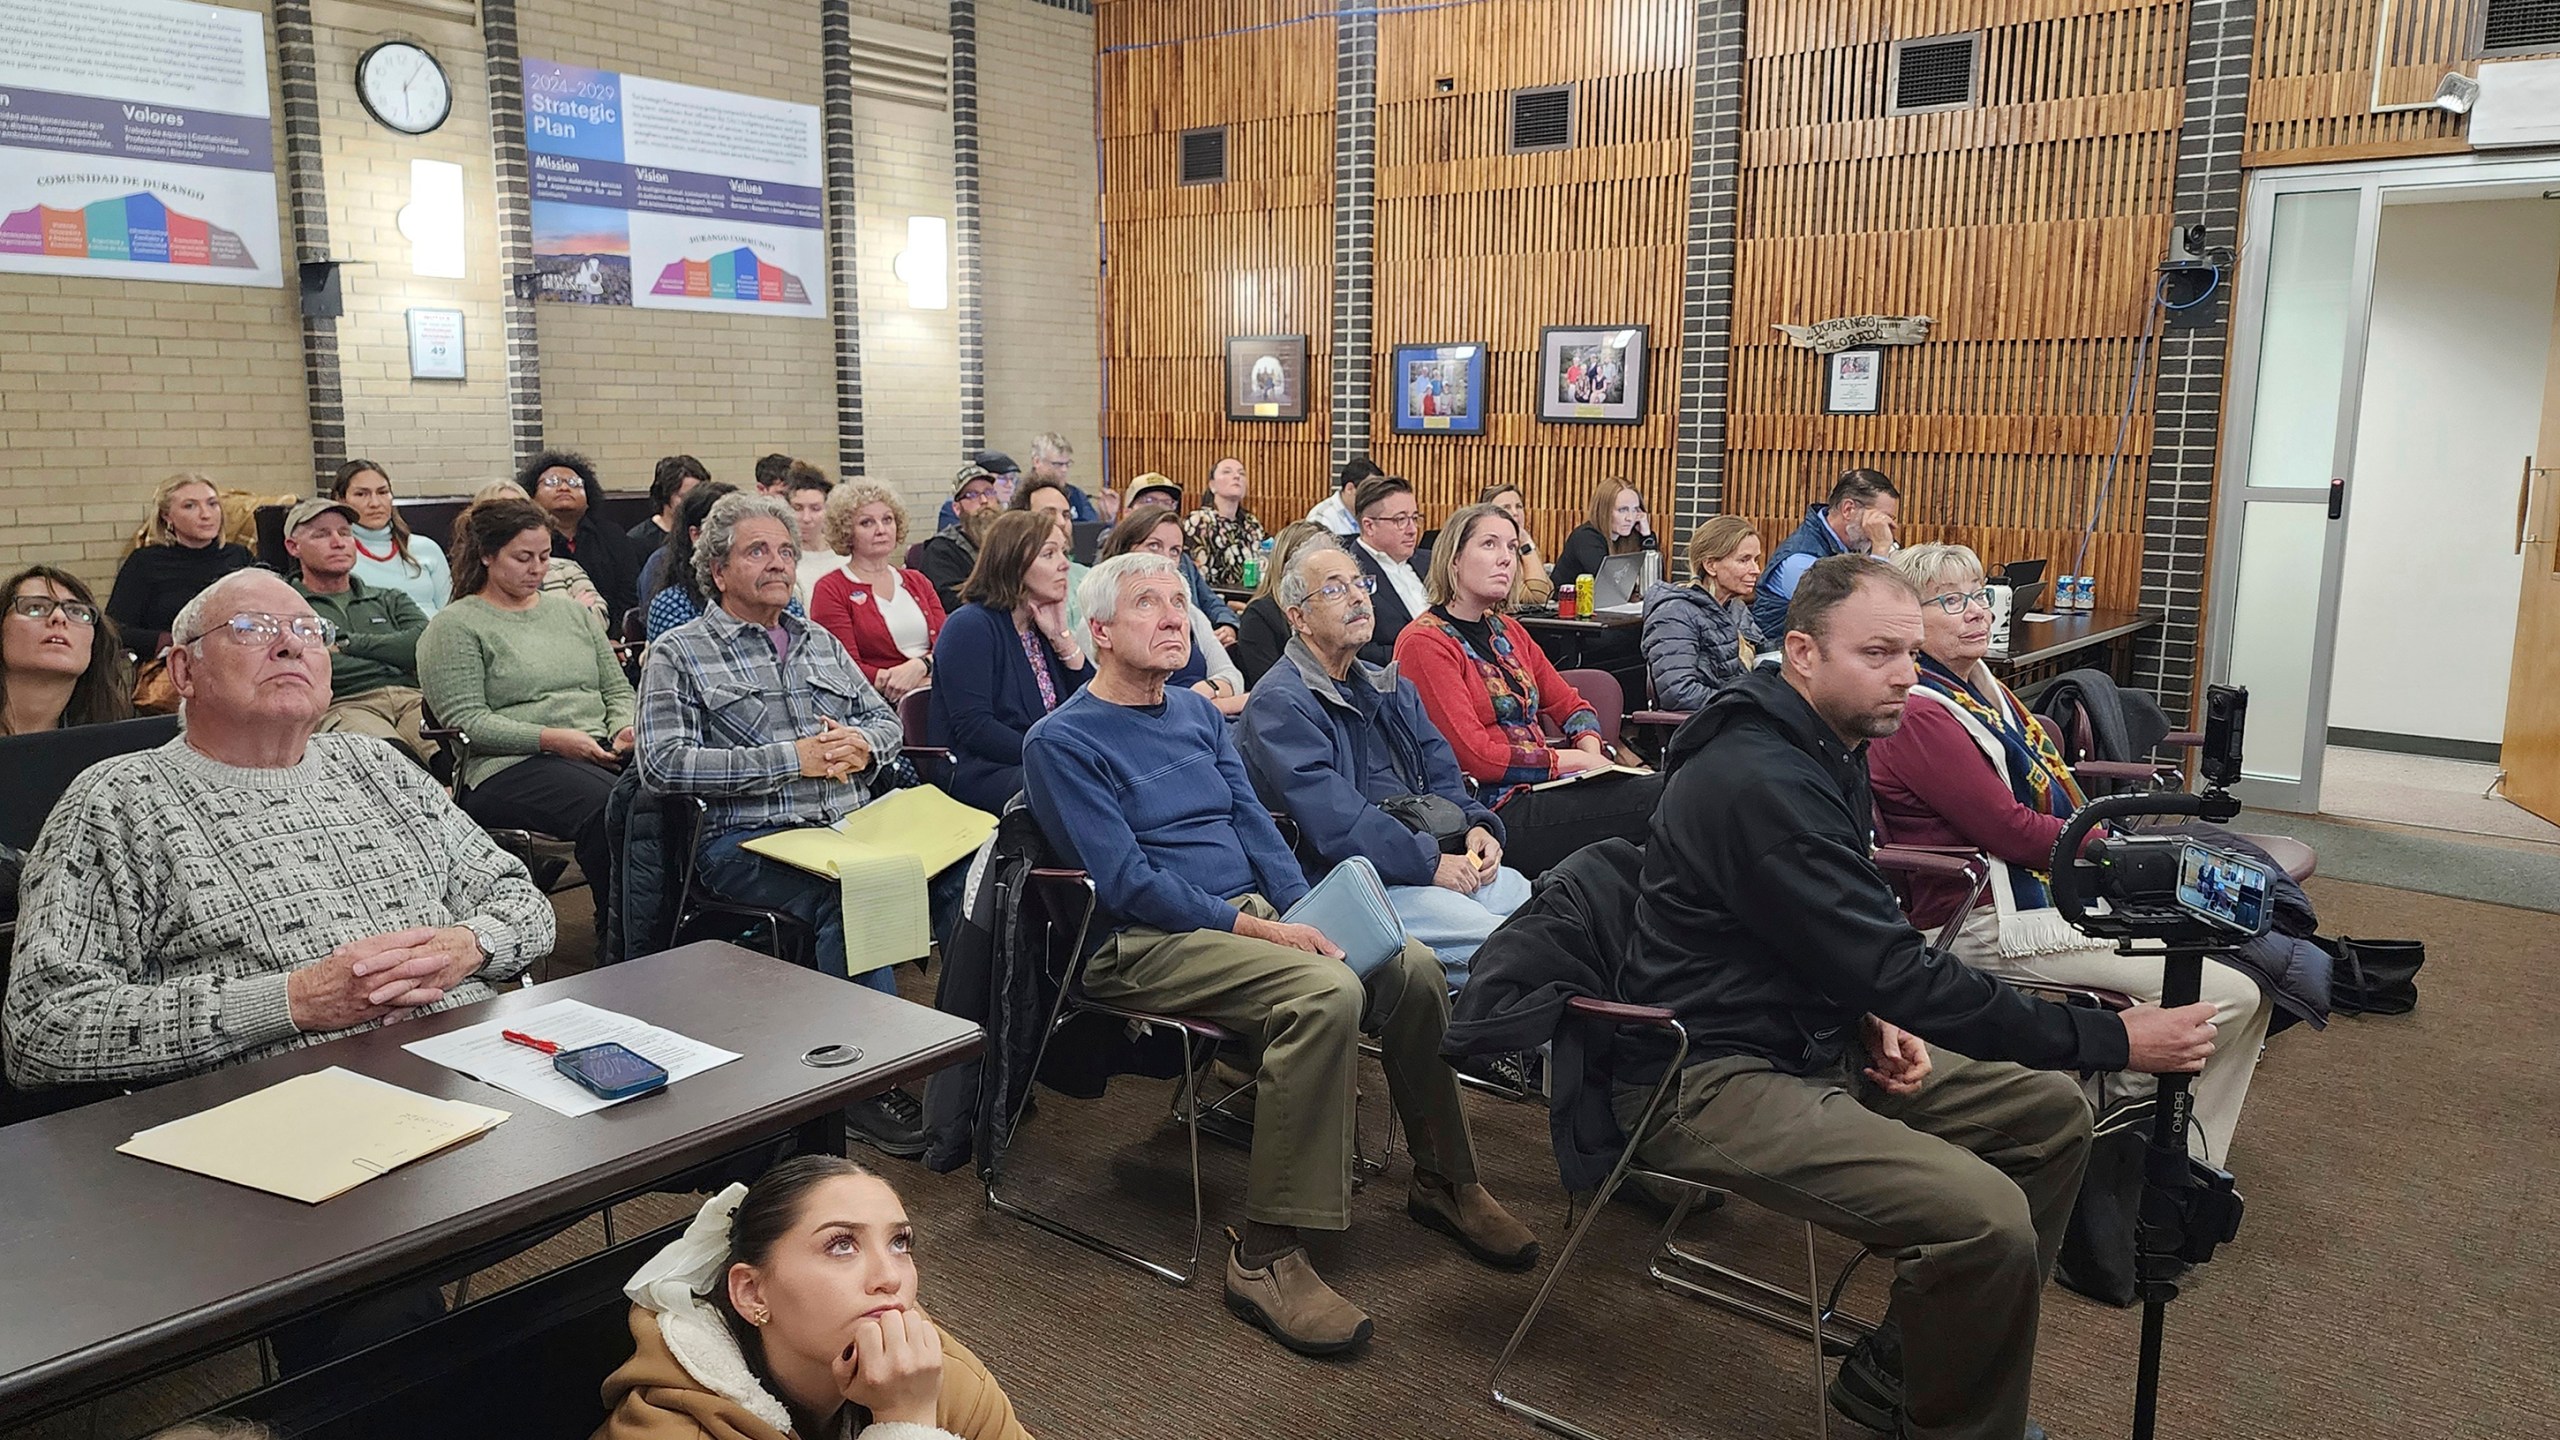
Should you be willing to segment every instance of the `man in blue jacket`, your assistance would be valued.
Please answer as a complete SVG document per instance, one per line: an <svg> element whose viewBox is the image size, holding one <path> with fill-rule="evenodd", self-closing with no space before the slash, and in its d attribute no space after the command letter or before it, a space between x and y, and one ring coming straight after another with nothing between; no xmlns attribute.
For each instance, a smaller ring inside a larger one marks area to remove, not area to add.
<svg viewBox="0 0 2560 1440"><path fill-rule="evenodd" d="M1536 1260L1537 1240L1481 1186L1454 1073L1438 1055L1449 1010L1439 966L1427 948L1411 942L1363 982L1320 931L1279 917L1310 888L1248 780L1221 714L1199 694L1165 684L1190 655L1187 585L1172 560L1134 551L1097 564L1080 589L1096 677L1030 730L1023 753L1028 801L1051 845L1089 872L1107 933L1083 976L1086 992L1107 1003L1210 1020L1240 1033L1253 1053L1257 1084L1245 1227L1230 1253L1225 1286L1228 1308L1302 1354L1338 1354L1365 1342L1371 1319L1324 1283L1310 1263L1298 1231L1348 1228L1357 1042L1364 1025L1380 1038L1390 1092L1410 1135L1415 1174L1407 1212L1497 1268L1525 1268Z"/></svg>
<svg viewBox="0 0 2560 1440"><path fill-rule="evenodd" d="M1801 577L1817 560L1844 553L1868 554L1880 560L1894 553L1900 494L1894 482L1878 470L1860 468L1842 473L1825 504L1808 510L1805 520L1772 552L1755 590L1750 609L1759 628L1774 640L1783 635L1789 603Z"/></svg>
<svg viewBox="0 0 2560 1440"><path fill-rule="evenodd" d="M1274 589L1295 633L1280 661L1256 684L1243 713L1239 745L1258 791L1299 827L1301 856L1312 877L1358 854L1374 863L1407 934L1436 951L1453 990L1463 986L1474 950L1531 892L1526 876L1501 865L1503 829L1498 817L1469 793L1447 742L1430 722L1414 686L1397 675L1393 665L1369 665L1358 656L1375 629L1371 583L1347 551L1328 541L1313 541L1299 551ZM1381 802L1415 796L1435 796L1445 804L1404 807L1435 812L1446 842L1391 815Z"/></svg>

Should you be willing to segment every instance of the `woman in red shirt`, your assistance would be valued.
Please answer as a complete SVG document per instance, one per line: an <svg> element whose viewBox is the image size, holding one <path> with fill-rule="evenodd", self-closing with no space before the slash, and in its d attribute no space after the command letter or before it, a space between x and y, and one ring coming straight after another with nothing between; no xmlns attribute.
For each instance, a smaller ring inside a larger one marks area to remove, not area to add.
<svg viewBox="0 0 2560 1440"><path fill-rule="evenodd" d="M817 581L812 589L811 619L838 639L854 657L862 672L893 706L905 695L931 684L932 647L946 616L930 581L917 571L897 566L908 528L905 510L893 493L875 482L861 481L837 486L826 499L825 518L829 542L845 561Z"/></svg>
<svg viewBox="0 0 2560 1440"><path fill-rule="evenodd" d="M1597 713L1557 671L1524 627L1508 615L1521 575L1521 531L1508 513L1497 505L1478 504L1451 516L1432 555L1425 586L1432 607L1398 635L1394 653L1398 671L1415 685L1429 717L1453 749L1461 769L1506 824L1508 862L1532 878L1592 841L1620 835L1642 845L1662 783L1660 775L1616 773L1617 760L1603 745ZM1611 772L1551 790L1535 787L1588 772Z"/></svg>

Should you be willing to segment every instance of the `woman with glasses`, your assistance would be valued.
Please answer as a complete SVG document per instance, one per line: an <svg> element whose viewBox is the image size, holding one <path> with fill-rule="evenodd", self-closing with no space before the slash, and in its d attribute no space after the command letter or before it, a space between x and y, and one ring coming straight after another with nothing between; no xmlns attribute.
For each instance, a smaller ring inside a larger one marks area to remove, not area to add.
<svg viewBox="0 0 2560 1440"><path fill-rule="evenodd" d="M1208 616L1195 605L1190 611L1192 648L1190 658L1166 683L1188 687L1209 699L1221 714L1232 717L1241 712L1245 699L1245 679L1219 640ZM1097 562L1141 550L1181 564L1185 542L1181 518L1171 507L1149 503L1132 510L1109 532L1099 550Z"/></svg>
<svg viewBox="0 0 2560 1440"><path fill-rule="evenodd" d="M151 516L132 551L120 566L106 609L128 642L156 652L180 609L216 579L255 563L245 547L221 542L225 511L213 480L201 474L180 473L161 482L154 493Z"/></svg>
<svg viewBox="0 0 2560 1440"><path fill-rule="evenodd" d="M1749 520L1731 514L1712 517L1694 531L1689 548L1691 583L1655 582L1643 596L1642 648L1654 698L1659 707L1694 712L1718 689L1745 675L1770 643L1751 616L1750 601L1762 569L1761 542Z"/></svg>
<svg viewBox="0 0 2560 1440"><path fill-rule="evenodd" d="M1004 511L987 524L974 567L959 589L965 602L946 618L934 648L932 703L936 729L950 749L953 767L945 788L963 803L997 814L1021 787L1022 743L1029 729L1090 680L1095 671L1068 613L1069 567L1067 527L1049 513L1036 509Z"/></svg>
<svg viewBox="0 0 2560 1440"><path fill-rule="evenodd" d="M1659 548L1641 494L1621 480L1603 480L1594 490L1586 520L1570 533L1549 575L1556 590L1598 571L1603 560L1612 555L1639 553Z"/></svg>
<svg viewBox="0 0 2560 1440"><path fill-rule="evenodd" d="M1956 914L1969 888L1960 881L1913 880L1910 918L1956 958L2006 979L2101 987L2157 1003L2161 992L2160 961L2126 957L2076 931L2052 906L2047 872L2060 832L2084 799L2050 734L1985 664L1992 624L1991 602L1978 556L1965 546L1931 543L1898 550L1890 562L1920 589L1923 637L1919 676L1896 731L1868 746L1877 835L1880 843L1977 849L1989 860L1992 879L1982 903L1967 915ZM2216 1050L2194 1082L2195 1141L2210 1162L2223 1165L2271 1014L2257 986L2237 969L2207 960L2200 999L2216 1005ZM2110 1080L2108 1092L2143 1093L2151 1082L2127 1074Z"/></svg>
<svg viewBox="0 0 2560 1440"><path fill-rule="evenodd" d="M1512 518L1521 536L1521 571L1519 599L1523 605L1544 604L1553 598L1555 587L1548 574L1549 564L1540 553L1527 519L1524 493L1518 485L1496 484L1485 487L1479 494L1478 503L1496 505Z"/></svg>
<svg viewBox="0 0 2560 1440"><path fill-rule="evenodd" d="M398 590L416 603L422 613L432 618L450 596L450 564L441 546L431 538L414 534L397 512L391 483L381 465L367 459L352 459L339 466L329 497L347 503L358 514L353 528L358 556L353 575L367 586Z"/></svg>
<svg viewBox="0 0 2560 1440"><path fill-rule="evenodd" d="M1431 606L1400 635L1393 654L1400 673L1415 684L1430 720L1446 739L1478 795L1505 821L1507 863L1532 879L1586 844L1616 835L1643 843L1662 781L1656 773L1626 773L1601 739L1599 718L1509 611L1520 572L1519 530L1505 511L1480 503L1452 516L1432 554L1427 580ZM1591 779L1550 789L1543 786L1588 774Z"/></svg>
<svg viewBox="0 0 2560 1440"><path fill-rule="evenodd" d="M1333 532L1319 522L1301 520L1286 526L1275 537L1268 563L1249 603L1240 614L1237 643L1229 651L1248 690L1279 660L1292 634L1291 624L1275 593L1279 577L1286 573L1299 551L1312 539L1332 536Z"/></svg>
<svg viewBox="0 0 2560 1440"><path fill-rule="evenodd" d="M132 673L114 623L105 618L88 587L69 573L39 564L17 573L4 588L5 608L0 608L0 735L20 735L130 718Z"/></svg>
<svg viewBox="0 0 2560 1440"><path fill-rule="evenodd" d="M474 501L454 522L453 599L427 625L418 645L418 671L427 706L442 724L462 730L468 757L454 779L461 808L488 827L525 829L571 840L596 903L599 925L608 912L611 869L605 822L606 801L633 742L635 695L606 637L583 605L543 590L551 561L552 521L529 501L516 496Z"/></svg>

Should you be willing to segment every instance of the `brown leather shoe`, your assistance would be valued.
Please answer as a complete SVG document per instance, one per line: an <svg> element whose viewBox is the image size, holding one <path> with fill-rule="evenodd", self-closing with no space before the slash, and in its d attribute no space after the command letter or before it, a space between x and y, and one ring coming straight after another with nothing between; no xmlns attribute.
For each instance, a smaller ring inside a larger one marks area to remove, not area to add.
<svg viewBox="0 0 2560 1440"><path fill-rule="evenodd" d="M1408 1197L1408 1214L1423 1225L1454 1237L1468 1252L1487 1265L1504 1270L1525 1270L1534 1266L1541 1251L1535 1235L1508 1212L1479 1183L1454 1186L1434 1183L1417 1176Z"/></svg>
<svg viewBox="0 0 2560 1440"><path fill-rule="evenodd" d="M1249 1269L1240 1262L1240 1240L1231 1229L1225 1295L1227 1307L1240 1318L1269 1332L1281 1345L1303 1355L1324 1356L1341 1353L1367 1342L1373 1330L1371 1318L1324 1283L1312 1266L1304 1249L1295 1247L1259 1269Z"/></svg>

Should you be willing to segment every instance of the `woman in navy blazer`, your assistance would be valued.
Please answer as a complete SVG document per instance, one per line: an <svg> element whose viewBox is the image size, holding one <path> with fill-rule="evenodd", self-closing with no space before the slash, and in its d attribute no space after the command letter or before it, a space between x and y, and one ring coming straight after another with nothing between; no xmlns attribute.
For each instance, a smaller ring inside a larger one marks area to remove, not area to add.
<svg viewBox="0 0 2560 1440"><path fill-rule="evenodd" d="M1094 670L1068 620L1067 594L1070 560L1062 527L1043 511L1010 511L996 518L981 545L977 563L959 591L966 603L949 615L935 644L932 693L935 724L953 759L948 791L965 804L997 814L1021 787L1022 745L1028 729L1092 678Z"/></svg>

